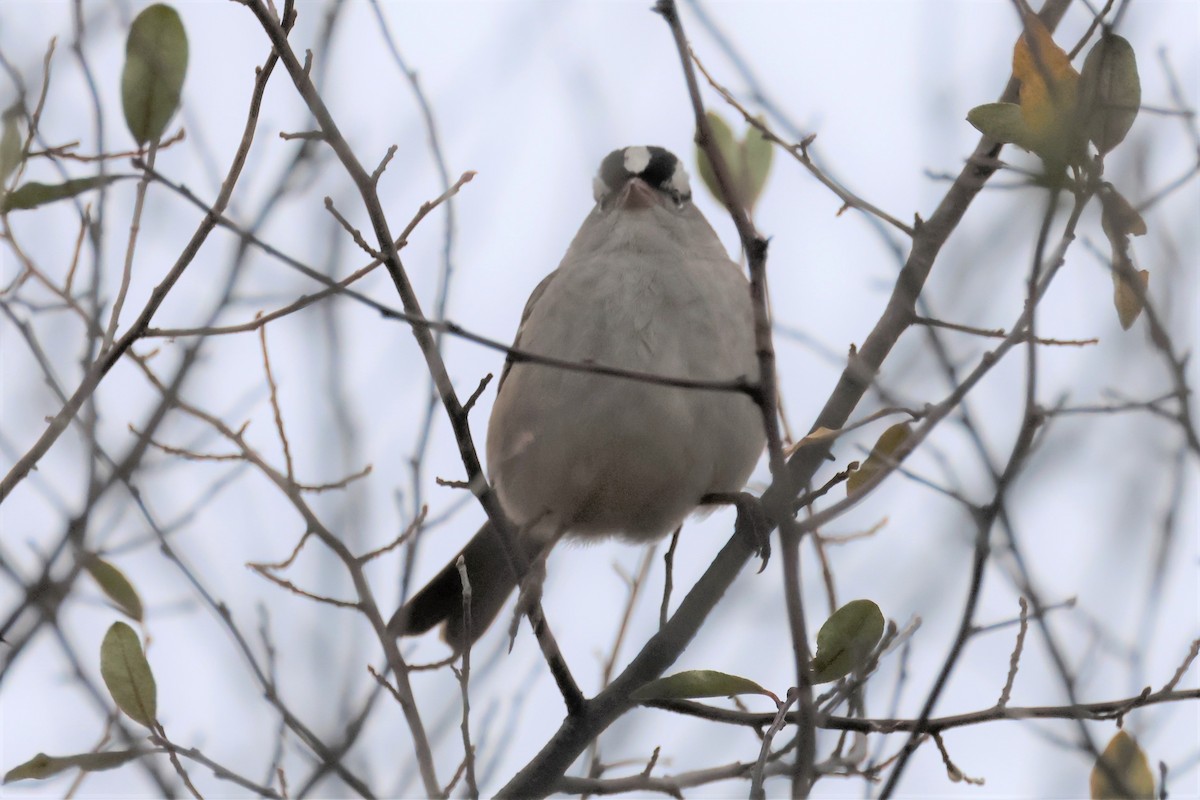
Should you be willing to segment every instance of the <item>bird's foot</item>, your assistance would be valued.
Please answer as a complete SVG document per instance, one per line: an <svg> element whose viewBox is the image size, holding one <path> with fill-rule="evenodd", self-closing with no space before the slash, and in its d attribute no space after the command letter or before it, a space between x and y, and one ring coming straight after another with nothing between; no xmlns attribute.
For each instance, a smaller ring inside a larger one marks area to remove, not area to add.
<svg viewBox="0 0 1200 800"><path fill-rule="evenodd" d="M747 492L735 492L731 493L712 493L701 498L704 504L719 504L734 505L737 512L735 530L744 536L748 536L755 552L761 559L760 573L765 569L771 554L770 534L772 526L759 498Z"/></svg>

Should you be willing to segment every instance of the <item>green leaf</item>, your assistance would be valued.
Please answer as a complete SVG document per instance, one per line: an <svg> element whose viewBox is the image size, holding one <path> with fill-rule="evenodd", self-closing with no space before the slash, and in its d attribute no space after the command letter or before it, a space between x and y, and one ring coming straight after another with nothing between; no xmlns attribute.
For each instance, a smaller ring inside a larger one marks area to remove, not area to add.
<svg viewBox="0 0 1200 800"><path fill-rule="evenodd" d="M762 193L773 161L774 148L770 140L766 139L758 129L752 126L748 130L741 145L742 169L742 196L748 209L753 210Z"/></svg>
<svg viewBox="0 0 1200 800"><path fill-rule="evenodd" d="M817 635L817 650L811 665L814 683L824 683L837 680L863 665L868 655L881 639L885 625L884 618L878 606L870 600L862 599L849 602L837 610L822 626Z"/></svg>
<svg viewBox="0 0 1200 800"><path fill-rule="evenodd" d="M1035 138L1026 121L1019 105L1014 103L990 103L975 107L968 112L967 121L986 136L998 142L1015 144L1031 152L1034 150Z"/></svg>
<svg viewBox="0 0 1200 800"><path fill-rule="evenodd" d="M706 114L716 148L722 155L726 163L731 169L735 169L738 161L738 148L731 129L727 122L717 112L710 110ZM714 198L719 202L724 202L715 173L705 151L697 145L696 152L698 171L703 182Z"/></svg>
<svg viewBox="0 0 1200 800"><path fill-rule="evenodd" d="M141 622L143 618L143 605L136 590L123 573L111 564L92 554L86 554L84 564L85 568L112 602L124 613L135 620Z"/></svg>
<svg viewBox="0 0 1200 800"><path fill-rule="evenodd" d="M709 110L706 114L716 147L721 153L728 168L737 193L747 210L753 210L763 191L773 159L774 150L771 142L756 128L751 125L742 141L736 140L728 123L717 112ZM724 202L714 171L706 153L702 148L697 147L696 159L700 177L711 194L720 202Z"/></svg>
<svg viewBox="0 0 1200 800"><path fill-rule="evenodd" d="M1113 737L1093 767L1090 778L1090 795L1093 800L1124 800L1128 798L1145 798L1149 800L1155 797L1155 781L1146 757L1134 738L1122 730Z"/></svg>
<svg viewBox="0 0 1200 800"><path fill-rule="evenodd" d="M122 622L116 622L108 630L101 645L100 668L103 679L118 707L134 720L148 727L154 727L156 720L156 685L152 672L143 652L137 635L130 626Z"/></svg>
<svg viewBox="0 0 1200 800"><path fill-rule="evenodd" d="M46 184L34 182L26 183L4 196L0 203L0 213L7 213L14 210L28 210L52 202L73 197L86 191L107 185L125 176L108 175L74 179L58 184Z"/></svg>
<svg viewBox="0 0 1200 800"><path fill-rule="evenodd" d="M23 159L24 142L18 124L21 108L20 104L15 104L3 113L2 122L3 131L0 135L0 183L5 182Z"/></svg>
<svg viewBox="0 0 1200 800"><path fill-rule="evenodd" d="M1085 60L1080 79L1079 93L1087 136L1102 154L1108 153L1125 138L1137 115L1141 99L1141 91L1135 53L1127 40L1106 30L1098 42L1093 46Z"/></svg>
<svg viewBox="0 0 1200 800"><path fill-rule="evenodd" d="M712 670L690 670L648 682L632 693L630 698L638 701L724 697L745 694L761 694L772 698L778 702L778 697L758 684L748 679Z"/></svg>
<svg viewBox="0 0 1200 800"><path fill-rule="evenodd" d="M857 492L877 473L888 467L892 460L892 456L909 437L913 431L908 423L899 423L890 427L880 436L867 459L860 467L849 475L846 484L848 497Z"/></svg>
<svg viewBox="0 0 1200 800"><path fill-rule="evenodd" d="M3 783L26 779L44 779L69 769L80 769L86 772L102 771L116 768L149 752L148 750L133 750L100 752L57 757L39 753L28 761L8 771L4 776Z"/></svg>
<svg viewBox="0 0 1200 800"><path fill-rule="evenodd" d="M186 33L178 13L166 4L155 4L145 9L134 19L126 43L126 59L122 76L122 103L127 126L139 145L159 139L178 107L188 62L188 45Z"/></svg>

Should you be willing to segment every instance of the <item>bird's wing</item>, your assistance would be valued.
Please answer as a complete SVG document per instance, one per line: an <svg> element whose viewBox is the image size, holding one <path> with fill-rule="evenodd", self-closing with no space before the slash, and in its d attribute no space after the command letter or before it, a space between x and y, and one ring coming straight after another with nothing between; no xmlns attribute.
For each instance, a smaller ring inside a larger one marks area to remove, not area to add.
<svg viewBox="0 0 1200 800"><path fill-rule="evenodd" d="M530 316L535 305L544 293L554 277L559 274L559 270L555 270L542 279L530 295L524 308L513 344L513 349L521 349L522 335L526 322ZM497 387L497 395L501 391L505 380L514 362L513 354L508 354Z"/></svg>

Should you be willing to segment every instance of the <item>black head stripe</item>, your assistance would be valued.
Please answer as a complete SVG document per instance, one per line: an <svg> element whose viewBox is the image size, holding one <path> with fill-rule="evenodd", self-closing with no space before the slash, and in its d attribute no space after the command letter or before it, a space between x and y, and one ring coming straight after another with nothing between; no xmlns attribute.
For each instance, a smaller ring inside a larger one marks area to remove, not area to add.
<svg viewBox="0 0 1200 800"><path fill-rule="evenodd" d="M611 191L622 186L629 176L624 166L624 148L614 151L604 158L600 168L599 175L606 187Z"/></svg>
<svg viewBox="0 0 1200 800"><path fill-rule="evenodd" d="M642 170L640 177L653 186L666 189L674 173L678 160L675 155L663 148L651 146L646 148L651 156L649 164Z"/></svg>
<svg viewBox="0 0 1200 800"><path fill-rule="evenodd" d="M675 188L671 184L679 162L677 157L665 148L654 146L630 147L618 149L606 156L600 167L599 176L610 192L619 189L632 177L640 177L652 186L661 190L671 192ZM631 159L636 164L644 163L640 170L632 171L626 166ZM642 151L631 156L629 151ZM648 153L648 160L642 157Z"/></svg>

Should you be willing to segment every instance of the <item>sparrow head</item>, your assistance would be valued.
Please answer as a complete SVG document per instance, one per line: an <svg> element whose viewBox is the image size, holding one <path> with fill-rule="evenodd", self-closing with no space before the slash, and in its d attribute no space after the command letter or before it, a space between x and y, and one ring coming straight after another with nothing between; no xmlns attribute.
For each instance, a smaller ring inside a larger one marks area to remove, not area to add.
<svg viewBox="0 0 1200 800"><path fill-rule="evenodd" d="M688 175L681 161L666 149L655 146L630 146L613 151L602 162L593 183L594 196L601 209L617 208L628 210L646 209L657 205L665 207L680 208L691 199Z"/></svg>

